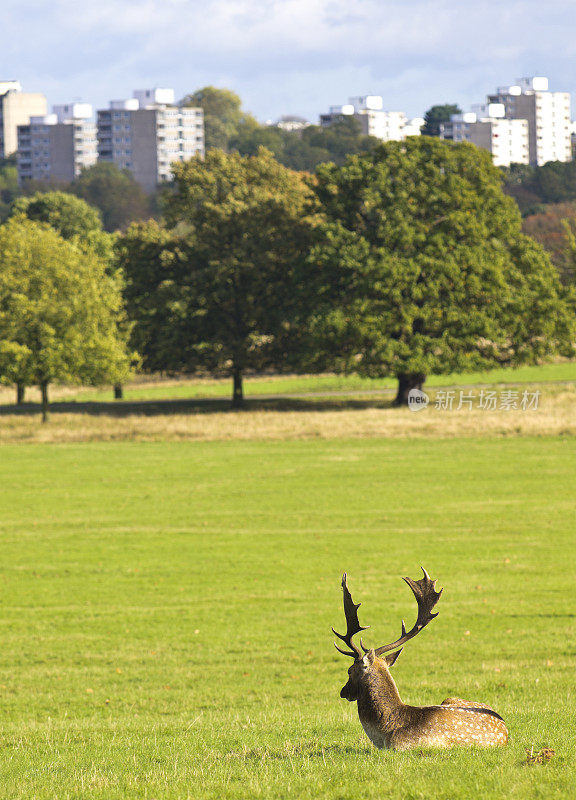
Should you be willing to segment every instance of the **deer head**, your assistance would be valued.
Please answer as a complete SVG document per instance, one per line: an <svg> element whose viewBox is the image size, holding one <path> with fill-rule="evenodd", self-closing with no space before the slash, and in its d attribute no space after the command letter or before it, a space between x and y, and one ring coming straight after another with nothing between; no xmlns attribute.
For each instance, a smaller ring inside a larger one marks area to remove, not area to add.
<svg viewBox="0 0 576 800"><path fill-rule="evenodd" d="M403 620L401 635L397 640L374 649L365 648L361 637L359 646L353 641L353 637L370 627L360 625L358 618L358 609L361 605L354 603L347 585L347 574L343 574L342 581L344 608L347 626L346 634L340 634L332 628L333 633L350 648L346 651L335 644L336 650L355 659L348 671L349 679L340 692L341 697L350 701L358 700L361 691L376 673L393 697L400 701L394 682L388 672L399 656L405 643L416 636L437 614L431 611L439 600L442 590L435 592L435 582L422 567L423 578L416 580L407 577L403 579L411 589L416 599L418 607L417 619L411 630L407 631Z"/></svg>

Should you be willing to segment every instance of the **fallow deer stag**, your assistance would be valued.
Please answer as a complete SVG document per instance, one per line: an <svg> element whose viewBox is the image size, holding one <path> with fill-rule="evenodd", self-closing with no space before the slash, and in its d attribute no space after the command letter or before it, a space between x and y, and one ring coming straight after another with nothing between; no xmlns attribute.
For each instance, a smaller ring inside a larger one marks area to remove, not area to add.
<svg viewBox="0 0 576 800"><path fill-rule="evenodd" d="M352 639L354 635L368 629L359 624L358 615L359 604L354 603L348 588L346 572L342 578L343 596L347 630L345 636L332 629L336 636L345 643L349 650L342 649L335 643L336 648L343 654L355 659L348 671L349 677L340 694L341 698L357 702L359 718L367 736L376 747L403 750L416 747L451 747L457 745L470 745L489 746L507 744L508 732L502 717L485 704L465 701L458 698L448 698L439 705L421 707L405 705L402 701L390 672L399 655L404 644L417 635L437 614L432 612L443 590L435 591L435 583L422 567L424 577L418 580L403 578L414 594L418 605L417 619L412 629L407 631L403 620L401 636L394 642L372 649L367 649L360 638L360 648Z"/></svg>

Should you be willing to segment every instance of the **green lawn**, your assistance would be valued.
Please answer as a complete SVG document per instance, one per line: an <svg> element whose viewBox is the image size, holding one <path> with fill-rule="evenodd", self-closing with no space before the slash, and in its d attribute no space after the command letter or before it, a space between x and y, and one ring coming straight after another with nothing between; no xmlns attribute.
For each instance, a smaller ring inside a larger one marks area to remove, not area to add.
<svg viewBox="0 0 576 800"><path fill-rule="evenodd" d="M396 385L395 379L367 379L351 376L320 375L316 376L283 376L247 379L244 384L247 396L274 394L298 394L310 392L359 392L383 389L393 390ZM500 369L483 372L430 376L427 386L468 385L524 382L537 383L548 381L576 381L576 361L512 369ZM190 379L158 385L148 385L137 382L126 387L124 394L126 400L186 399L210 397L230 397L232 384L229 380L197 381ZM74 402L94 401L99 402L111 400L112 394L111 389L99 390L80 389L64 399ZM11 393L7 401L14 402Z"/></svg>
<svg viewBox="0 0 576 800"><path fill-rule="evenodd" d="M32 446L4 446L0 451L0 557L2 644L0 659L1 747L0 798L31 799L203 798L383 798L441 800L567 798L573 796L575 767L576 565L574 495L575 448L571 438L506 440L249 442ZM512 737L507 749L393 753L375 751L361 732L354 705L338 699L349 661L334 651L330 626L343 627L340 576L345 568L371 645L397 637L402 616L412 624L415 604L400 575L418 576L420 563L445 587L437 619L404 651L394 671L405 702L435 703L454 695L490 703L506 720ZM525 748L553 747L557 753L548 765L525 765Z"/></svg>

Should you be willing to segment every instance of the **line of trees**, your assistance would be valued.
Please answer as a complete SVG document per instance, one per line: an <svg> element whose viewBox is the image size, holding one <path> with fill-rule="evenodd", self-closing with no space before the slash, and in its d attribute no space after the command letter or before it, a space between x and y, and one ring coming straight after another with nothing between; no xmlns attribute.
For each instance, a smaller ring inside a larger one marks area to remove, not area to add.
<svg viewBox="0 0 576 800"><path fill-rule="evenodd" d="M273 126L260 124L255 117L243 110L240 97L230 90L207 86L185 96L180 102L184 105L200 106L204 109L206 150L216 149L253 156L262 145L272 152L280 163L297 170L313 170L320 163L330 161L342 163L347 155L366 151L379 144L376 138L362 134L359 122L349 117L328 128L312 125L301 131L291 132ZM120 169L110 162L100 162L84 170L78 178L68 184L32 181L19 187L15 155L0 161L0 221L8 218L12 202L17 198L41 192L58 190L73 194L85 200L100 211L104 229L109 232L126 229L131 222L161 215L159 208L161 189L149 195L136 182L129 170Z"/></svg>
<svg viewBox="0 0 576 800"><path fill-rule="evenodd" d="M360 123L352 117L344 117L328 127L313 125L294 131L288 131L274 125L262 125L250 114L243 110L240 97L232 91L208 86L184 97L181 104L204 108L205 146L207 152L216 149L229 153L236 152L242 155L256 155L260 147L268 149L281 164L295 170L313 171L320 163L332 161L341 165L348 155L368 151L376 147L380 141L376 138L362 134Z"/></svg>
<svg viewBox="0 0 576 800"><path fill-rule="evenodd" d="M546 252L521 232L521 219L514 202L503 194L501 176L487 153L467 144L457 146L427 137L382 144L370 152L349 157L343 165L321 164L312 177L283 168L265 149L250 157L214 150L204 159L176 165L173 191L166 199L163 223L134 224L118 244L130 317L135 321L134 341L148 369L201 370L233 376L233 405L242 404L242 377L246 370L332 371L373 376L394 375L398 380L397 404L405 403L410 389L422 386L427 375L537 362L556 354L572 355L575 332L573 290L562 286Z"/></svg>
<svg viewBox="0 0 576 800"><path fill-rule="evenodd" d="M48 387L51 382L121 383L127 379L138 352L146 371L197 372L231 376L233 407L242 406L244 375L267 370L296 372L327 371L398 378L397 404L404 404L411 388L422 387L427 375L539 362L556 354L574 355L574 287L563 286L545 251L521 231L521 217L514 202L503 193L501 172L493 166L489 154L467 144L455 145L430 137L414 137L404 142L388 142L338 163L321 164L313 175L285 168L265 148L250 156L214 149L201 158L174 165L174 181L163 197L162 219L134 223L121 235L104 232L99 214L80 199L64 193L45 193L13 202L9 220L0 227L0 377L6 383L41 386L47 416Z"/></svg>
<svg viewBox="0 0 576 800"><path fill-rule="evenodd" d="M516 200L523 215L537 213L543 211L548 204L571 202L576 201L576 160L565 162L553 161L538 167L520 164L514 164L504 170L506 192Z"/></svg>

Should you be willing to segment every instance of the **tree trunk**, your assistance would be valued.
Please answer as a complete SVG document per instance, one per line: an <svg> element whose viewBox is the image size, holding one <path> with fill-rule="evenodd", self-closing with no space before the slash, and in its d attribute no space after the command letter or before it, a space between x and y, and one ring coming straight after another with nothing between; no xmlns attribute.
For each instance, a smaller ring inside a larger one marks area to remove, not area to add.
<svg viewBox="0 0 576 800"><path fill-rule="evenodd" d="M114 387L114 399L117 400L122 400L123 398L123 388L122 384L115 384Z"/></svg>
<svg viewBox="0 0 576 800"><path fill-rule="evenodd" d="M417 389L421 390L427 377L422 373L413 373L411 374L406 374L398 375L398 389L396 397L394 401L394 406L404 406L408 405L408 395L411 389Z"/></svg>
<svg viewBox="0 0 576 800"><path fill-rule="evenodd" d="M26 387L24 383L17 382L16 387L16 401L17 405L22 405L25 401L25 393Z"/></svg>
<svg viewBox="0 0 576 800"><path fill-rule="evenodd" d="M234 368L233 375L233 386L232 409L238 409L242 408L244 403L243 386L243 378L241 369L237 368Z"/></svg>
<svg viewBox="0 0 576 800"><path fill-rule="evenodd" d="M43 382L40 386L41 390L42 402L42 422L45 424L48 420L49 400L48 395L48 382Z"/></svg>

